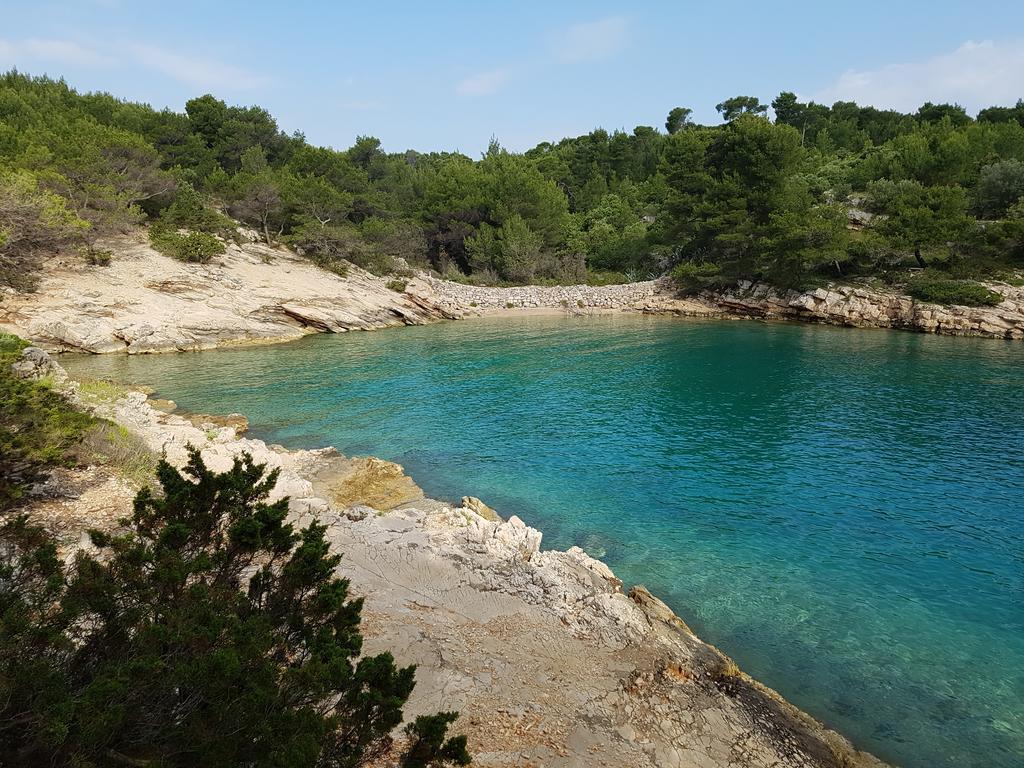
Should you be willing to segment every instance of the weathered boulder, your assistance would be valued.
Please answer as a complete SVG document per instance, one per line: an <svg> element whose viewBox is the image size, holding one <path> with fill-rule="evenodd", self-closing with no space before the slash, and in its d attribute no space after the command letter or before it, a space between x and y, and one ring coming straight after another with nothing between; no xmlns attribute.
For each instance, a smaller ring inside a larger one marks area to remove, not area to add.
<svg viewBox="0 0 1024 768"><path fill-rule="evenodd" d="M11 365L12 371L17 378L34 379L49 378L59 383L67 380L67 375L62 367L54 363L47 352L37 347L29 346L22 350L21 356Z"/></svg>
<svg viewBox="0 0 1024 768"><path fill-rule="evenodd" d="M471 496L463 496L461 502L462 507L469 509L482 517L486 520L493 522L501 522L501 517L496 511L478 498Z"/></svg>

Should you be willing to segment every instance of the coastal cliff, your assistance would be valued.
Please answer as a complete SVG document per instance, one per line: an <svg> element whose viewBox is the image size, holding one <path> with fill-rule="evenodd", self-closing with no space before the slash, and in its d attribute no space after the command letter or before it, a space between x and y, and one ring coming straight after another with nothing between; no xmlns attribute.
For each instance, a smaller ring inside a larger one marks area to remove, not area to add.
<svg viewBox="0 0 1024 768"><path fill-rule="evenodd" d="M345 556L338 570L366 600L363 612L367 652L391 648L402 664L416 663L418 683L406 714L413 715L443 707L463 712L457 727L467 735L477 766L797 766L829 768L883 765L740 671L728 657L702 641L663 603L640 586L626 591L609 568L576 546L564 552L541 550L542 534L515 517L503 520L480 500L465 496L459 505L428 499L397 465L374 459L350 459L331 449L292 451L240 435L245 420L181 415L158 409L142 392L88 388L73 382L42 351L29 349L18 366L19 375L51 377L78 406L120 424L154 452L181 467L189 444L200 448L210 469L225 470L242 451L281 472L273 498L288 497L293 520L300 523L315 519L327 525L330 542ZM132 483L105 466L58 470L32 503L31 513L60 536L66 556L88 543L85 528L114 529L131 504Z"/></svg>

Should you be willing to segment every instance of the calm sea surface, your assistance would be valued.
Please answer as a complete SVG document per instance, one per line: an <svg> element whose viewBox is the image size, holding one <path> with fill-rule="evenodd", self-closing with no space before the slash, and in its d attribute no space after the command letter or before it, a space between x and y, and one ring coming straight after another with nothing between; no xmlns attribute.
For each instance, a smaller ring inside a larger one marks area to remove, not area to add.
<svg viewBox="0 0 1024 768"><path fill-rule="evenodd" d="M66 358L73 373L148 384L190 411L246 413L257 436L293 447L335 446L347 454L373 454L402 463L431 496L454 499L469 493L545 531L545 547L580 546L606 560L627 583L642 582L667 601L700 635L732 655L745 670L884 759L915 768L1024 766L1024 343L806 326L688 321L632 317L492 319L305 339L281 346L163 356Z"/></svg>

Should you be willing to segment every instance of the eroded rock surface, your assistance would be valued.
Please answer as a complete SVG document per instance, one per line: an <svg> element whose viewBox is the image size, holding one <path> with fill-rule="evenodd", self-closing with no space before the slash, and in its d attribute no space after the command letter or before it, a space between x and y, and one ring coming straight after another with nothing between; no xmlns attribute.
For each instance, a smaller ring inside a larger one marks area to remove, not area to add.
<svg viewBox="0 0 1024 768"><path fill-rule="evenodd" d="M720 293L702 293L699 298L707 303L735 313L770 318L791 319L861 327L900 328L949 335L978 336L1024 340L1024 288L1001 283L986 285L1004 297L1001 303L993 307L946 306L917 301L908 296L849 285L820 288L810 292L781 291L765 284L741 281L734 290Z"/></svg>
<svg viewBox="0 0 1024 768"><path fill-rule="evenodd" d="M230 245L225 254L206 265L186 264L156 253L143 239L124 239L110 245L115 254L109 267L94 267L76 259L47 261L36 292L0 295L0 329L26 338L49 351L125 352L132 353L197 350L230 344L290 340L309 333L376 329L403 324L420 324L441 318L442 312L423 301L388 289L385 281L353 266L345 279L321 269L284 248L274 249L258 244Z"/></svg>

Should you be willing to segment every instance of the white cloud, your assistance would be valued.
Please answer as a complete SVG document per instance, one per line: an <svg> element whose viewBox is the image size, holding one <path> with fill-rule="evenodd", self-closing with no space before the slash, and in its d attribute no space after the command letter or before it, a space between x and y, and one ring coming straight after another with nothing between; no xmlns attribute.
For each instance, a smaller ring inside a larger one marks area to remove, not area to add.
<svg viewBox="0 0 1024 768"><path fill-rule="evenodd" d="M968 41L952 52L920 61L888 65L875 70L846 72L833 84L812 96L819 103L830 104L838 100L848 100L879 107L913 111L927 101L959 103L970 111L995 104L1011 104L1024 95L1021 90L1024 79L1024 40L995 41Z"/></svg>
<svg viewBox="0 0 1024 768"><path fill-rule="evenodd" d="M115 63L113 58L96 50L68 40L31 38L22 40L12 41L0 39L0 66L15 66L26 65L29 69L34 62L50 62L65 65L84 67L105 67Z"/></svg>
<svg viewBox="0 0 1024 768"><path fill-rule="evenodd" d="M504 69L496 69L479 73L464 79L456 85L456 93L461 96L480 96L493 94L502 88L509 78L509 72Z"/></svg>
<svg viewBox="0 0 1024 768"><path fill-rule="evenodd" d="M210 90L231 88L245 90L256 89L267 85L270 81L265 77L227 63L208 58L178 53L152 45L134 44L129 47L132 54L138 62L147 67L162 73L196 88Z"/></svg>
<svg viewBox="0 0 1024 768"><path fill-rule="evenodd" d="M595 21L571 25L556 46L556 54L565 61L575 62L604 58L612 55L626 46L629 35L629 20L620 16L614 16Z"/></svg>

